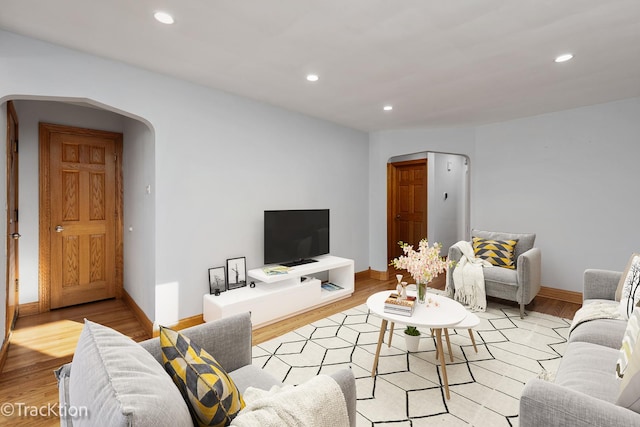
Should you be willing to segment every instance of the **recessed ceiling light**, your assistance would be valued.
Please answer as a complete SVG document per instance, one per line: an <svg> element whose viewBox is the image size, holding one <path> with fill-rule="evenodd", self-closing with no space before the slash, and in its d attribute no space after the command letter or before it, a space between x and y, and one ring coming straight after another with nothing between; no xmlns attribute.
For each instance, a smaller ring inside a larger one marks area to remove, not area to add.
<svg viewBox="0 0 640 427"><path fill-rule="evenodd" d="M173 24L174 22L174 18L169 14L165 12L159 11L154 13L154 18L158 21L164 24Z"/></svg>
<svg viewBox="0 0 640 427"><path fill-rule="evenodd" d="M308 74L306 77L307 80L311 82L315 82L319 80L319 79L318 75L314 74Z"/></svg>
<svg viewBox="0 0 640 427"><path fill-rule="evenodd" d="M393 110L393 106L389 105L387 105L383 107L383 110L386 111L391 111Z"/></svg>
<svg viewBox="0 0 640 427"><path fill-rule="evenodd" d="M570 60L573 58L573 54L568 53L566 54L561 55L557 57L556 57L554 61L557 63L565 62Z"/></svg>

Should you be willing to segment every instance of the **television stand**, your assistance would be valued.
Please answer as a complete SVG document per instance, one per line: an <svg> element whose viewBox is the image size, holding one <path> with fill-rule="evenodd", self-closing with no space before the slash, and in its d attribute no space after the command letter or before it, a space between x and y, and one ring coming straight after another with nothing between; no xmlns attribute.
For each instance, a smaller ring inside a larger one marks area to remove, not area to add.
<svg viewBox="0 0 640 427"><path fill-rule="evenodd" d="M206 294L203 299L203 320L207 322L240 313L250 311L253 328L266 325L321 306L329 304L352 295L354 291L354 260L328 255L317 256L314 262L293 267L285 274L267 275L261 267L247 271L248 281L255 281L255 288L244 287L224 292L218 296ZM333 286L323 286L320 280L313 276L317 274L324 279L327 275Z"/></svg>
<svg viewBox="0 0 640 427"><path fill-rule="evenodd" d="M287 267L291 267L308 264L315 262L319 262L317 260L308 258L310 259L301 259L280 264L281 265Z"/></svg>

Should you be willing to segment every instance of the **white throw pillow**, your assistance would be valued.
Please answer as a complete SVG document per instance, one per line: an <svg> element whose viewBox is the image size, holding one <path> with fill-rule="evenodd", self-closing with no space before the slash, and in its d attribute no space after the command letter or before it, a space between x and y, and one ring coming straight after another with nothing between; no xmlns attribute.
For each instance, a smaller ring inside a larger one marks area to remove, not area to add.
<svg viewBox="0 0 640 427"><path fill-rule="evenodd" d="M625 319L629 319L635 307L640 300L640 255L634 254L630 261L627 269L622 276L624 280L621 292L620 305L619 307L620 313Z"/></svg>
<svg viewBox="0 0 640 427"><path fill-rule="evenodd" d="M640 339L637 342L624 377L620 383L620 392L615 403L619 406L627 408L637 413L640 413Z"/></svg>
<svg viewBox="0 0 640 427"><path fill-rule="evenodd" d="M633 312L629 320L624 334L620 351L620 355L616 367L616 373L619 378L623 378L632 357L640 332L640 308L636 308Z"/></svg>

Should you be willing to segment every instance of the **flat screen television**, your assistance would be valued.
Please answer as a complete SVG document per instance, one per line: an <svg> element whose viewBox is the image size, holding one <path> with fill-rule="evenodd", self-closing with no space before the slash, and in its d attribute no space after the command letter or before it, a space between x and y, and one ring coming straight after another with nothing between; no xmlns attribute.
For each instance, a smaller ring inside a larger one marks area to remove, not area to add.
<svg viewBox="0 0 640 427"><path fill-rule="evenodd" d="M264 264L277 264L289 266L299 265L316 261L312 257L329 253L329 209L312 209L308 210L270 210L264 211Z"/></svg>

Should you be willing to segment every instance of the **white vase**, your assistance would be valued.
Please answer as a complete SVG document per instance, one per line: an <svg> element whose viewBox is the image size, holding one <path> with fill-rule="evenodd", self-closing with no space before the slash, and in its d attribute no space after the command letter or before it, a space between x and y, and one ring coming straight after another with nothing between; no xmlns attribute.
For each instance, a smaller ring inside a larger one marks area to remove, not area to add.
<svg viewBox="0 0 640 427"><path fill-rule="evenodd" d="M415 352L419 351L420 337L421 339L420 335L416 336L409 335L405 334L405 340L407 351L411 352Z"/></svg>

